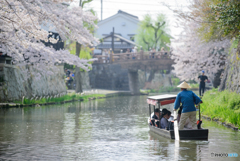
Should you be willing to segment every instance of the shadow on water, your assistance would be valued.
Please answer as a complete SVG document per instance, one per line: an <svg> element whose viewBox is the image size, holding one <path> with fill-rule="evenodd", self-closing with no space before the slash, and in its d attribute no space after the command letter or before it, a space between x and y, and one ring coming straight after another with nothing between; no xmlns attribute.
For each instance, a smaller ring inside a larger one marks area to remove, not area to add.
<svg viewBox="0 0 240 161"><path fill-rule="evenodd" d="M150 132L147 124L148 114L148 107L146 102L147 96L132 96L130 97L117 97L86 102L78 102L61 105L57 105L36 107L0 109L0 160L151 160L149 159L158 160L226 160L226 158L211 158L211 152L222 153L236 153L240 154L239 146L240 134L215 123L204 120L202 126L209 129L209 141L182 141L178 142L162 137ZM229 158L232 160L236 160L240 158Z"/></svg>

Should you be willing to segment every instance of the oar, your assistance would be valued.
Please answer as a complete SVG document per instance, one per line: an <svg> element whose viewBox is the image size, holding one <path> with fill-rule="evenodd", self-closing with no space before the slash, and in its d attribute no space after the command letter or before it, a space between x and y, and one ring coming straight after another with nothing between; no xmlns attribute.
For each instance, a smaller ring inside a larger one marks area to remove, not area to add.
<svg viewBox="0 0 240 161"><path fill-rule="evenodd" d="M180 140L179 136L179 132L177 118L177 113L178 112L174 111L174 128L175 140Z"/></svg>
<svg viewBox="0 0 240 161"><path fill-rule="evenodd" d="M199 110L199 120L197 122L197 128L200 129L201 129L202 120L201 119L200 107L200 103L198 104Z"/></svg>

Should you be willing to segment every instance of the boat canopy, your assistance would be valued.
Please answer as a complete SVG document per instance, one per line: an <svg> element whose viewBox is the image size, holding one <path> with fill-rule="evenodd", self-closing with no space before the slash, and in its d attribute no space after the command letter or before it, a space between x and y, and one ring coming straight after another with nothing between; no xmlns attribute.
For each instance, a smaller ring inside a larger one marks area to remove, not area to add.
<svg viewBox="0 0 240 161"><path fill-rule="evenodd" d="M156 106L158 104L162 105L160 106L170 104L175 102L175 100L177 96L178 95L165 94L163 95L152 96L148 97L147 102L149 104Z"/></svg>

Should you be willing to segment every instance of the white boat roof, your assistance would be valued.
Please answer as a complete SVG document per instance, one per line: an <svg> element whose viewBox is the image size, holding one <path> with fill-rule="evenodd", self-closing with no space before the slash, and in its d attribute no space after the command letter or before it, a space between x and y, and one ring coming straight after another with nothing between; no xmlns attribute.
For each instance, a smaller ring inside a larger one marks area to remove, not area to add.
<svg viewBox="0 0 240 161"><path fill-rule="evenodd" d="M148 97L148 99L160 101L172 99L176 99L177 95L167 94L162 95L152 96Z"/></svg>

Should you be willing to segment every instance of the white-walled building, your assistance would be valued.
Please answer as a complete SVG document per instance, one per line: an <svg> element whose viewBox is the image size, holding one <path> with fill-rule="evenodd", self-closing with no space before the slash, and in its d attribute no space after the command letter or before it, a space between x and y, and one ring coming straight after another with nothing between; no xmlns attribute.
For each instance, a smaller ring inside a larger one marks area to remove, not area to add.
<svg viewBox="0 0 240 161"><path fill-rule="evenodd" d="M98 22L98 28L95 33L95 36L101 40L101 42L96 48L94 52L96 54L100 54L102 50L106 49L108 50L113 47L112 46L112 39L114 39L114 51L115 53L119 53L121 49L124 53L127 49L130 49L135 46L136 46L135 42L134 37L137 32L138 25L139 21L138 17L119 10L118 13L108 18ZM114 27L114 33L112 36L113 30Z"/></svg>

